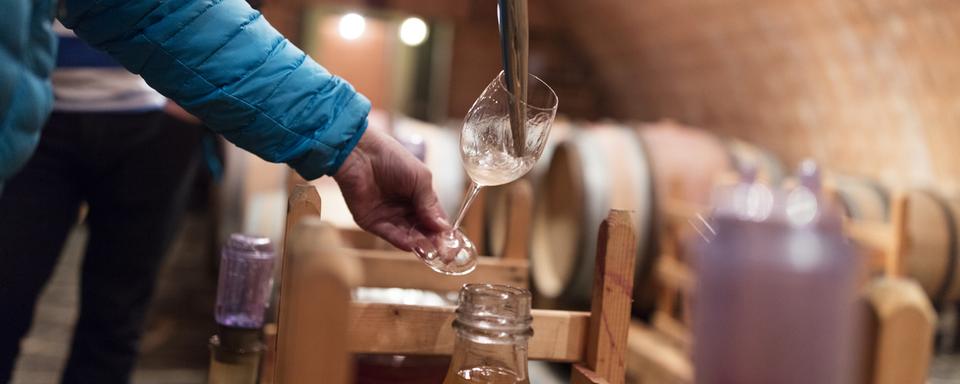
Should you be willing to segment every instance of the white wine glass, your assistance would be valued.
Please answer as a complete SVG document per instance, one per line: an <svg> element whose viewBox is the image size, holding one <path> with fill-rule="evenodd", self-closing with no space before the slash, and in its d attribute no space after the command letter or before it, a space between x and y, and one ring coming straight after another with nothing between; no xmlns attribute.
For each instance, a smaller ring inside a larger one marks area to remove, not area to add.
<svg viewBox="0 0 960 384"><path fill-rule="evenodd" d="M508 90L505 75L503 71L489 84L467 113L460 133L461 160L471 182L451 230L435 233L419 240L414 248L414 253L433 270L448 275L463 275L473 271L477 263L477 252L475 247L459 228L465 213L482 187L501 185L518 179L530 171L541 156L557 111L558 99L551 87L534 75L528 75L525 100L517 101ZM511 122L511 105L519 107L521 144L516 144Z"/></svg>

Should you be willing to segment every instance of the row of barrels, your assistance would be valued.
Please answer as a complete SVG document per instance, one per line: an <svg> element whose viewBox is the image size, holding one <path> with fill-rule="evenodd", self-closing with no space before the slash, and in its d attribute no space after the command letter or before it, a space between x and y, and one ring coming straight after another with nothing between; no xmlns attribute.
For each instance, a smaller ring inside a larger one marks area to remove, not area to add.
<svg viewBox="0 0 960 384"><path fill-rule="evenodd" d="M650 309L654 289L652 275L658 255L657 234L659 201L667 197L706 206L718 177L746 167L757 169L760 178L772 183L779 183L785 173L783 167L775 157L759 148L738 140L724 139L708 132L667 121L629 126L611 123L576 124L560 123L552 134L556 139L530 176L535 188L530 250L533 282L539 297L560 306L582 308L588 306L592 284L594 256L597 248L596 230L610 209L634 210L638 237L635 292L635 311L642 315ZM495 190L487 199L487 237L489 251L502 249L507 211Z"/></svg>
<svg viewBox="0 0 960 384"><path fill-rule="evenodd" d="M639 239L635 289L636 310L642 313L652 295L652 274L657 255L658 205L666 196L705 206L718 177L748 167L756 169L760 180L776 186L788 172L774 155L741 140L723 138L708 132L667 121L633 125L610 123L577 123L558 121L554 126L548 146L542 158L528 176L535 190L530 252L534 287L540 296L567 307L587 306L591 286L593 259L596 248L596 229L611 208L635 210ZM904 252L905 272L918 281L935 303L960 300L960 199L950 199L933 192L917 190L909 192L908 239ZM397 126L401 134L419 136L427 140L426 161L434 173L434 181L445 209L452 213L457 207L467 180L458 160L458 131L408 121ZM830 181L848 215L854 219L881 222L890 220L890 190L866 178L830 175ZM504 247L507 210L504 193L496 188L488 188L486 207L486 250L496 255Z"/></svg>
<svg viewBox="0 0 960 384"><path fill-rule="evenodd" d="M949 196L929 189L913 189L905 192L908 206L908 213L905 219L906 231L906 243L902 251L902 258L905 274L918 282L935 305L960 301L960 223L960 198ZM888 222L892 219L890 211L892 194L890 189L871 179L855 177L832 177L831 181L841 204L851 219L878 222Z"/></svg>

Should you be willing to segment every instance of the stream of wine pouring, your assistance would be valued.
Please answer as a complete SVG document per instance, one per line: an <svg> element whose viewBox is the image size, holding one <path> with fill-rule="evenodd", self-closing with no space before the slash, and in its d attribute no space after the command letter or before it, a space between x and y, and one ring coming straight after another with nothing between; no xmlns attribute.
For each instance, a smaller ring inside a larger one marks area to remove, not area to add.
<svg viewBox="0 0 960 384"><path fill-rule="evenodd" d="M526 119L524 106L527 98L529 29L527 0L498 0L498 14L503 66L507 90L511 93L510 117L511 129L513 137L513 150L516 157L522 157L525 151L526 133L524 127Z"/></svg>

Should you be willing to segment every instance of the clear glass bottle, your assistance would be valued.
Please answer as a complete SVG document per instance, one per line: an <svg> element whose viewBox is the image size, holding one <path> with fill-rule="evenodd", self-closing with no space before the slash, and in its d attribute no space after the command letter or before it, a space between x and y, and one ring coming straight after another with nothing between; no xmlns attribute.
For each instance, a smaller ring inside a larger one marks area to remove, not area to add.
<svg viewBox="0 0 960 384"><path fill-rule="evenodd" d="M529 384L527 372L527 340L532 336L531 295L529 291L503 285L481 284L467 284L460 291L457 317L453 324L456 333L455 348L444 384Z"/></svg>

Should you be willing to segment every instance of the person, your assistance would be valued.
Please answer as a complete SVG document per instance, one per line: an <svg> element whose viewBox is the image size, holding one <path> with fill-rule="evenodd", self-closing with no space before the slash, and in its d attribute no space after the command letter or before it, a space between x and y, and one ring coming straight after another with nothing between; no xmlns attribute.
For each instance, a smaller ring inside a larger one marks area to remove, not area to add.
<svg viewBox="0 0 960 384"><path fill-rule="evenodd" d="M0 332L3 377L9 376L15 356L13 347L30 327L36 298L53 271L72 225L76 222L81 202L87 202L89 237L83 258L80 297L81 307L63 376L67 382L76 382L79 377L114 383L131 371L158 269L184 207L192 177L199 163L202 126L181 120L190 120L176 106L106 54L84 43L57 21L54 26L59 42L55 69L52 74L54 109L42 132L38 148L26 164L8 183L0 200L0 245L11 256L0 259L0 266L18 271L3 283L18 287L9 291L17 296L2 296L2 302L13 306L7 317L11 332Z"/></svg>
<svg viewBox="0 0 960 384"><path fill-rule="evenodd" d="M337 181L357 224L407 251L425 231L440 231L449 227L432 187L430 172L396 141L366 126L370 103L346 82L329 73L285 39L242 0L64 0L56 11L59 20L89 44L103 51L227 139L269 161L287 163L307 180L330 175ZM98 222L104 228L118 230L149 215L147 211L169 209L147 197L173 192L170 186L155 189L154 180L143 180L150 167L101 167L105 163L122 164L126 155L154 163L163 161L156 153L166 151L179 161L190 156L184 149L160 140L149 153L119 153L97 150L102 141L93 135L79 138L80 132L54 128L65 121L54 114L41 141L39 132L53 103L49 80L54 61L55 40L50 27L55 4L51 1L13 1L8 20L0 26L0 184L6 203L0 204L0 229L6 241L0 242L0 307L6 312L0 319L0 382L8 381L21 339L28 329L34 303L51 270L61 243L28 241L18 234L36 231L60 237L73 222L69 215L44 216L47 203L72 208L77 196L110 196L124 202L95 214L96 198L91 198L91 223ZM127 383L131 361L112 362L119 355L135 354L139 329L125 328L114 332L113 327L138 321L136 311L127 306L138 293L127 289L151 269L123 258L137 258L143 255L128 254L108 260L84 261L80 329L91 333L82 344L77 334L72 355L86 354L64 374L63 383ZM65 161L63 167L42 169L57 142L84 145L99 157L93 164ZM153 223L123 242L105 242L91 236L89 247L120 255L115 249L159 234L153 230L164 223ZM41 179L56 187L40 190L28 186ZM95 180L75 170L86 167L99 175ZM121 135L118 131L104 130L99 135ZM125 176L106 175L121 168ZM39 141L37 156L30 156Z"/></svg>

